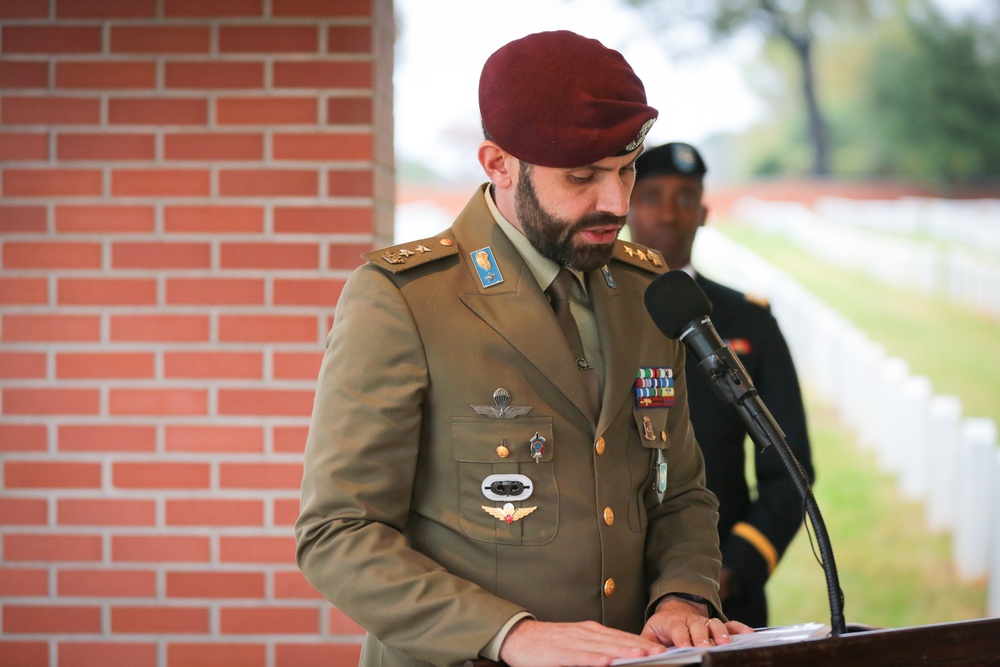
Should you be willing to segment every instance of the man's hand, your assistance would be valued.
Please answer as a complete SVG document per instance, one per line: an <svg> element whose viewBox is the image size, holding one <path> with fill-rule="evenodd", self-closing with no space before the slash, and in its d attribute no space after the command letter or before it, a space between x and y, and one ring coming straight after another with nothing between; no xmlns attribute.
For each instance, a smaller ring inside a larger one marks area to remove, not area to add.
<svg viewBox="0 0 1000 667"><path fill-rule="evenodd" d="M609 628L593 621L573 623L552 623L526 619L514 625L505 638L499 652L500 659L511 667L559 667L569 665L584 667L603 667L620 658L636 658L664 652L664 646L653 639Z"/></svg>
<svg viewBox="0 0 1000 667"><path fill-rule="evenodd" d="M731 642L730 634L740 634L753 632L752 628L735 620L725 623L719 619L709 618L707 605L697 603L668 595L659 602L655 612L648 620L640 636L668 647L706 646L727 644Z"/></svg>

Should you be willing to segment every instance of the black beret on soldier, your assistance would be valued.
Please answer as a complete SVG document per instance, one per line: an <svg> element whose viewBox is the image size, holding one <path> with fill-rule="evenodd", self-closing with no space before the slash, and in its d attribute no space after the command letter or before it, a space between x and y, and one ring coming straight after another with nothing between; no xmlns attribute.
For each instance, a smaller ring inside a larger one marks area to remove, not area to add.
<svg viewBox="0 0 1000 667"><path fill-rule="evenodd" d="M673 142L652 148L647 148L636 161L636 182L648 177L670 175L677 175L701 178L706 174L707 168L701 155L692 145L681 142Z"/></svg>
<svg viewBox="0 0 1000 667"><path fill-rule="evenodd" d="M480 111L485 132L496 144L517 158L538 166L570 168L588 165L610 156L626 154L641 146L646 134L658 115L657 110L647 105L643 84L621 54L597 41L569 31L537 32L511 42L494 52L484 65L479 84Z"/></svg>

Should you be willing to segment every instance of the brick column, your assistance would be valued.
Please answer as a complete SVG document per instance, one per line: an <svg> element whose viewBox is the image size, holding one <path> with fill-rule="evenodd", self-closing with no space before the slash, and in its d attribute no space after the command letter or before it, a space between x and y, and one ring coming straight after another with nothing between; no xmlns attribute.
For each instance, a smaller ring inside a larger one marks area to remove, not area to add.
<svg viewBox="0 0 1000 667"><path fill-rule="evenodd" d="M323 345L343 282L368 248L391 241L394 200L392 121L393 10L391 0L1 0L0 7L0 620L0 663L23 665L230 665L271 667L349 664L357 660L361 630L319 597L296 570L292 526L297 514L302 452Z"/></svg>

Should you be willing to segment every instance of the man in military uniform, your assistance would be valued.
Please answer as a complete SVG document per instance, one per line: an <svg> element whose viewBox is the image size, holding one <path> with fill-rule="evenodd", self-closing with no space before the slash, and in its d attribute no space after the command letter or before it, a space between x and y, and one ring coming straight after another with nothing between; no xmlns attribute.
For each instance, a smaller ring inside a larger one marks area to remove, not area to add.
<svg viewBox="0 0 1000 667"><path fill-rule="evenodd" d="M750 630L720 615L718 593L717 501L704 485L704 465L689 423L684 388L684 351L657 331L642 305L645 287L667 267L657 252L615 240L625 221L636 158L657 111L647 105L642 84L619 53L569 31L530 34L499 49L485 62L480 83L480 108L486 136L477 155L490 182L478 189L451 228L437 236L365 254L367 263L351 275L339 301L320 376L305 458L301 513L296 526L299 566L316 589L367 630L362 665L449 665L480 657L518 665L592 665L659 652L666 646L729 641L730 633Z"/></svg>
<svg viewBox="0 0 1000 667"><path fill-rule="evenodd" d="M767 305L704 277L693 270L690 257L697 231L705 222L708 210L703 201L703 178L707 170L701 154L690 144L675 142L649 149L638 158L636 182L631 197L629 228L633 240L659 250L672 268L689 271L712 303L711 319L718 333L737 354L766 405L784 432L793 454L812 480L811 454L802 399L795 369L786 343ZM720 500L719 534L723 560L720 594L725 615L756 627L768 625L765 585L802 522L802 499L775 450L755 454L756 497L752 497L746 476L744 446L747 432L738 415L718 398L707 379L692 368L698 362L688 354L688 396L692 424L706 460L707 484Z"/></svg>

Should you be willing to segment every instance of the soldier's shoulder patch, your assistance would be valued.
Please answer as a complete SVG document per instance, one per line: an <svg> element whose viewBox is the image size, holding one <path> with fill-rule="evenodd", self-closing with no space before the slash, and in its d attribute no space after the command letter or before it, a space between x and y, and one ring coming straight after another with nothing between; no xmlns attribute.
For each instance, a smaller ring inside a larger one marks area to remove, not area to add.
<svg viewBox="0 0 1000 667"><path fill-rule="evenodd" d="M612 256L615 260L620 261L657 274L662 273L668 270L666 263L659 251L647 247L643 245L619 240L615 244Z"/></svg>
<svg viewBox="0 0 1000 667"><path fill-rule="evenodd" d="M392 273L399 273L456 254L458 250L455 240L449 231L436 236L416 241L412 241L362 254L363 258L370 263Z"/></svg>
<svg viewBox="0 0 1000 667"><path fill-rule="evenodd" d="M769 309L770 307L769 301L764 297L759 295L751 294L745 294L744 296L746 301L754 304L766 309Z"/></svg>

